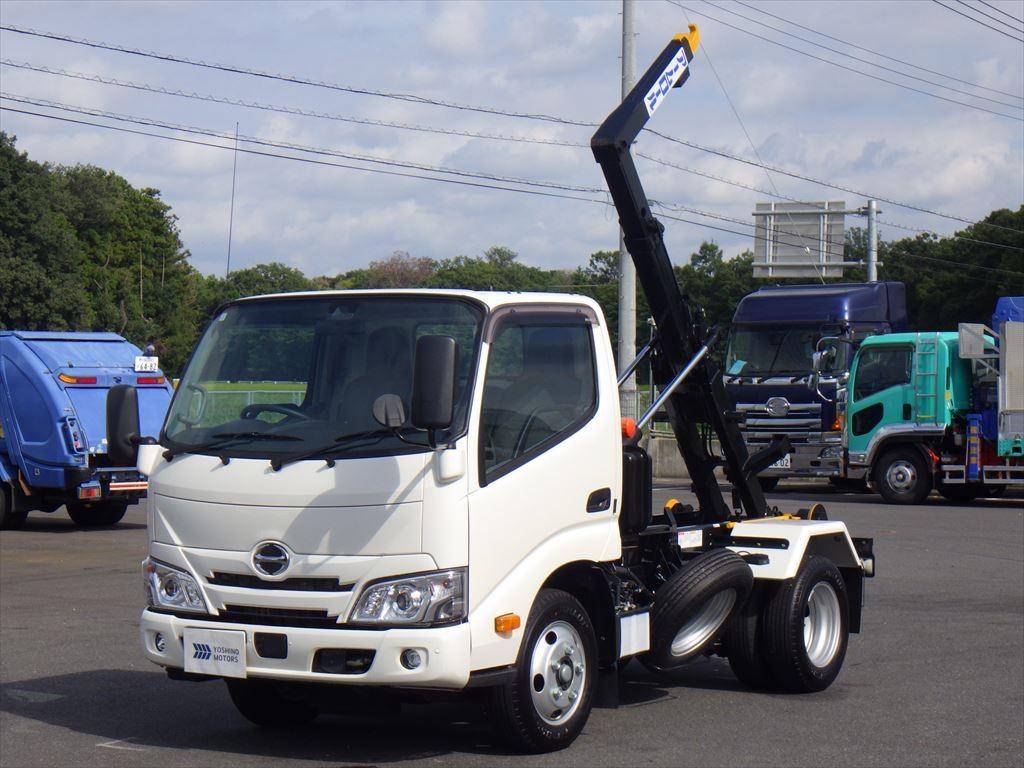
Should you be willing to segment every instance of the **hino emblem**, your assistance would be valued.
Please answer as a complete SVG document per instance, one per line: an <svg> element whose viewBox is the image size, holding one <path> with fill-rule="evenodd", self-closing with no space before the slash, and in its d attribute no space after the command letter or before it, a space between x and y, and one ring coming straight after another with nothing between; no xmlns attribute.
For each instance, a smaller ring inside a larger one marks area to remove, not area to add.
<svg viewBox="0 0 1024 768"><path fill-rule="evenodd" d="M788 415L790 408L790 402L784 397L772 397L767 400L766 407L768 414L774 417L784 417Z"/></svg>
<svg viewBox="0 0 1024 768"><path fill-rule="evenodd" d="M290 565L290 555L288 551L283 545L276 542L265 542L258 545L252 553L252 566L258 574L271 577L281 575Z"/></svg>

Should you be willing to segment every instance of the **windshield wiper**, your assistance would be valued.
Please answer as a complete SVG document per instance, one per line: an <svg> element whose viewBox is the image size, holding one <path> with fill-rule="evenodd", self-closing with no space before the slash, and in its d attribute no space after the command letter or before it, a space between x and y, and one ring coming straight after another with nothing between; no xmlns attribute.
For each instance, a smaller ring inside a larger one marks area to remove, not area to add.
<svg viewBox="0 0 1024 768"><path fill-rule="evenodd" d="M324 458L329 467L333 467L335 463L330 454L341 449L345 444L364 439L374 439L378 441L390 435L394 435L400 440L411 445L427 448L427 445L411 442L400 434L400 429L380 428L375 430L363 431L341 435L333 439L330 443L308 451L270 460L273 470L278 471L287 464L308 459Z"/></svg>
<svg viewBox="0 0 1024 768"><path fill-rule="evenodd" d="M213 435L214 439L205 442L187 446L179 450L170 449L164 452L164 457L168 462L176 455L180 453L199 453L221 447L242 439L262 439L276 441L299 441L303 438L276 433L270 433L250 430L248 431L241 431L217 433Z"/></svg>

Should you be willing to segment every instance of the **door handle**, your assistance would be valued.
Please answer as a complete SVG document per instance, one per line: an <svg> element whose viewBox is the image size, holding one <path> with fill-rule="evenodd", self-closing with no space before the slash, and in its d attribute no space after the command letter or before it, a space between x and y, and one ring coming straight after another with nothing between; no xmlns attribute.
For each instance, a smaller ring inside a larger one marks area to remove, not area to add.
<svg viewBox="0 0 1024 768"><path fill-rule="evenodd" d="M907 403L903 403L903 409L902 416L904 421L909 421L912 416L911 405Z"/></svg>
<svg viewBox="0 0 1024 768"><path fill-rule="evenodd" d="M610 509L611 503L611 492L610 488L604 488L593 491L589 496L586 505L586 512L589 513L601 512Z"/></svg>

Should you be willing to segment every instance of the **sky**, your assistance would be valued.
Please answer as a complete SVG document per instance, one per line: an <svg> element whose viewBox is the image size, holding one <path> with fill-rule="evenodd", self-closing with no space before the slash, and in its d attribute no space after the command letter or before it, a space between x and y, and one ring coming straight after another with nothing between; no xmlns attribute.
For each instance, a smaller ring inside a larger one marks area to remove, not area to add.
<svg viewBox="0 0 1024 768"><path fill-rule="evenodd" d="M700 26L700 49L685 87L674 92L648 125L671 136L870 194L971 220L1024 201L1024 49L1018 42L927 0L898 2L764 2L751 9L731 0L680 0L688 11L662 0L636 2L636 63L640 73L689 19ZM616 0L521 2L174 2L71 3L5 0L0 6L1 23L183 57L371 90L599 123L620 97L621 3ZM617 248L617 217L607 204L457 185L239 153L232 230L231 269L277 260L313 274L335 275L402 251L433 258L480 254L494 244L513 248L526 263L546 268L575 268L596 250ZM210 102L3 66L0 81L4 94L233 134L237 122L240 135L384 159L601 189L605 184L588 148L412 131ZM207 274L226 270L234 142L4 101L4 106L195 139L224 148L188 144L2 111L0 124L35 161L94 164L115 171L138 187L155 187L172 208L194 267ZM0 33L2 59L157 87L355 118L586 145L592 128L494 115L201 68L7 32ZM715 240L730 257L753 246L751 211L772 192L805 201L840 200L859 208L867 199L644 134L635 149L672 163L762 190L755 191L641 159L636 161L650 197L727 218L678 213L696 223L666 221L666 240L674 261L684 263L703 240ZM835 67L730 28L724 22L891 80L1009 115L1000 116L923 95ZM950 235L964 223L882 202L880 220ZM766 23L847 53L974 94L960 94L863 64L762 27ZM860 51L759 13L757 9L942 74L937 76ZM389 167L242 143L244 147L369 168ZM991 5L1021 19L1024 2L992 0ZM879 236L893 240L909 233L885 224ZM605 201L604 192L558 192Z"/></svg>

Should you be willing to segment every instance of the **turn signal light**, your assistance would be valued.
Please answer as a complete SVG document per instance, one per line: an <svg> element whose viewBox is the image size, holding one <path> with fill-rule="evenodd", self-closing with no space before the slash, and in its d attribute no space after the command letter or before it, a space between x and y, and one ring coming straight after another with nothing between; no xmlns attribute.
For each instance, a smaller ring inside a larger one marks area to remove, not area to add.
<svg viewBox="0 0 1024 768"><path fill-rule="evenodd" d="M164 384L166 378L162 376L158 376L154 377L137 377L137 383L141 385L157 385Z"/></svg>
<svg viewBox="0 0 1024 768"><path fill-rule="evenodd" d="M839 415L837 415L832 425L832 431L842 431L843 427L842 417Z"/></svg>
<svg viewBox="0 0 1024 768"><path fill-rule="evenodd" d="M631 418L621 418L621 432L623 437L627 439L632 439L636 433L636 422Z"/></svg>
<svg viewBox="0 0 1024 768"><path fill-rule="evenodd" d="M62 373L57 376L59 380L67 384L88 385L92 385L97 383L97 378L94 376L72 376Z"/></svg>
<svg viewBox="0 0 1024 768"><path fill-rule="evenodd" d="M495 629L496 633L501 634L509 633L517 629L521 626L521 621L520 616L514 613L510 613L499 616L495 618Z"/></svg>

